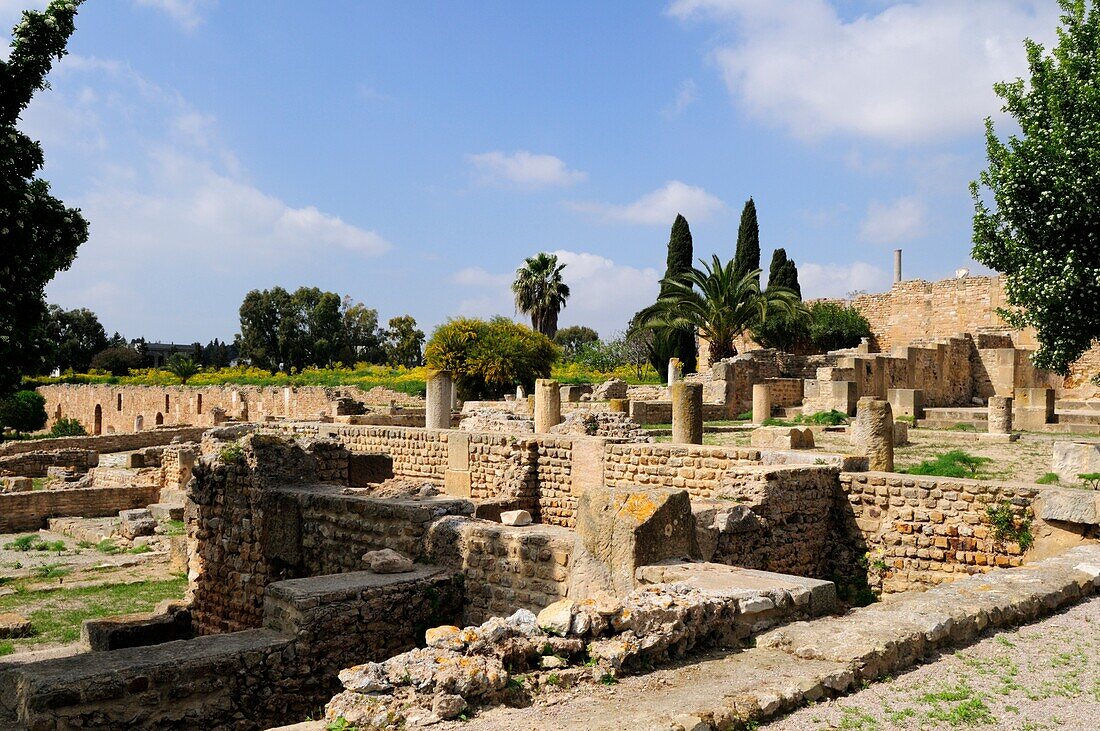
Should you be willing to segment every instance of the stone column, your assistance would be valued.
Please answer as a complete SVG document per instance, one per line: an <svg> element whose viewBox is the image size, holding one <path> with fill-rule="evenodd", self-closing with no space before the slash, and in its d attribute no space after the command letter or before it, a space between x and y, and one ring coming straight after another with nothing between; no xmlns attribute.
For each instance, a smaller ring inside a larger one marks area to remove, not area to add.
<svg viewBox="0 0 1100 731"><path fill-rule="evenodd" d="M671 358L668 363L668 370L667 375L669 387L680 380L681 372L681 361L677 358Z"/></svg>
<svg viewBox="0 0 1100 731"><path fill-rule="evenodd" d="M894 284L898 283L902 281L902 250L897 248L894 252Z"/></svg>
<svg viewBox="0 0 1100 731"><path fill-rule="evenodd" d="M852 440L858 454L868 457L868 470L892 472L894 468L893 451L894 435L892 410L888 401L876 399L872 397L861 397L857 405L857 418L852 427Z"/></svg>
<svg viewBox="0 0 1100 731"><path fill-rule="evenodd" d="M754 424L761 424L767 419L771 417L771 402L770 385L763 383L753 384L752 391L752 420Z"/></svg>
<svg viewBox="0 0 1100 731"><path fill-rule="evenodd" d="M988 432L992 434L1010 434L1012 430L1012 417L1013 397L991 396L988 400Z"/></svg>
<svg viewBox="0 0 1100 731"><path fill-rule="evenodd" d="M449 429L451 425L451 407L453 386L449 371L429 371L426 387L425 410L425 426L429 429Z"/></svg>
<svg viewBox="0 0 1100 731"><path fill-rule="evenodd" d="M670 387L672 406L672 442L684 444L701 444L703 432L703 410L702 401L703 387L701 383L695 383L680 381Z"/></svg>
<svg viewBox="0 0 1100 731"><path fill-rule="evenodd" d="M535 433L548 433L553 426L561 423L560 385L556 380L548 379L538 379L535 384L534 393L534 427Z"/></svg>

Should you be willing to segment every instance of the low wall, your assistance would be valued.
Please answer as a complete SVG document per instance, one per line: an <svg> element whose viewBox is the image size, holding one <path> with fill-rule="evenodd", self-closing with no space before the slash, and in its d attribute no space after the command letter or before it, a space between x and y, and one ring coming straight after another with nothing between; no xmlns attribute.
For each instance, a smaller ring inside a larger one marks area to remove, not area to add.
<svg viewBox="0 0 1100 731"><path fill-rule="evenodd" d="M153 446L167 445L177 440L185 442L198 441L207 427L183 427L178 428L152 429L140 432L110 435L66 437L36 440L11 441L0 443L0 455L12 455L44 450L79 449L92 450L101 454L135 450Z"/></svg>
<svg viewBox="0 0 1100 731"><path fill-rule="evenodd" d="M424 480L436 484L442 484L447 467L448 451L447 442L451 433L447 430L430 430L408 427L340 426L335 428L322 430L343 443L352 452L381 452L392 456L395 476Z"/></svg>
<svg viewBox="0 0 1100 731"><path fill-rule="evenodd" d="M147 484L136 486L104 487L46 490L11 493L0 493L0 534L44 528L49 518L74 516L87 517L106 517L115 515L121 510L145 507L157 501L159 487Z"/></svg>
<svg viewBox="0 0 1100 731"><path fill-rule="evenodd" d="M760 464L760 450L692 445L661 444L607 444L604 455L604 481L610 487L629 487L633 486L679 488L687 489L693 498L712 498L724 474L735 468Z"/></svg>
<svg viewBox="0 0 1100 731"><path fill-rule="evenodd" d="M99 456L97 452L91 450L74 448L62 448L64 449L41 450L9 455L0 456L0 476L46 477L49 467L72 467L82 472L98 464Z"/></svg>

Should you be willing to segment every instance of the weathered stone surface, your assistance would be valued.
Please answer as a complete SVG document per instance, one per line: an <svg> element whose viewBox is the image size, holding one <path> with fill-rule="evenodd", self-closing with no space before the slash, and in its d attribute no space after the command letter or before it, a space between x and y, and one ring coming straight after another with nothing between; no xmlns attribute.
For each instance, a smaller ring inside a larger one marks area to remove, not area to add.
<svg viewBox="0 0 1100 731"><path fill-rule="evenodd" d="M426 383L425 410L425 426L429 429L449 429L451 425L451 412L453 396L452 391L454 387L450 373L446 371L431 371L428 375Z"/></svg>
<svg viewBox="0 0 1100 731"><path fill-rule="evenodd" d="M553 603L545 608L538 614L537 623L540 628L548 633L563 636L569 632L576 609L576 603L568 599L564 599Z"/></svg>
<svg viewBox="0 0 1100 731"><path fill-rule="evenodd" d="M1082 525L1100 525L1100 492L1072 489L1048 489L1043 491L1041 498L1041 507L1039 514L1043 520L1067 522Z"/></svg>
<svg viewBox="0 0 1100 731"><path fill-rule="evenodd" d="M528 511L523 510L502 511L500 515L502 524L510 526L525 526L532 524L532 517Z"/></svg>
<svg viewBox="0 0 1100 731"><path fill-rule="evenodd" d="M678 381L669 386L672 403L672 442L680 444L701 444L703 432L703 404L702 400L703 388L701 383Z"/></svg>
<svg viewBox="0 0 1100 731"><path fill-rule="evenodd" d="M990 396L987 403L987 431L992 434L1008 434L1012 432L1012 425L1013 397Z"/></svg>
<svg viewBox="0 0 1100 731"><path fill-rule="evenodd" d="M32 626L30 621L24 617L14 613L0 613L0 639L7 639L25 637L30 635L32 631Z"/></svg>
<svg viewBox="0 0 1100 731"><path fill-rule="evenodd" d="M761 427L752 431L750 441L752 446L763 449L812 449L814 445L814 439L812 430L808 428L786 427Z"/></svg>
<svg viewBox="0 0 1100 731"><path fill-rule="evenodd" d="M534 429L535 433L549 433L552 428L561 422L561 410L560 387L557 381L549 379L537 379L535 384Z"/></svg>
<svg viewBox="0 0 1100 731"><path fill-rule="evenodd" d="M576 528L579 539L587 551L606 568L612 588L620 592L628 592L634 588L636 567L670 558L690 556L693 525L689 494L683 490L613 488L600 486L589 488L580 498L577 511Z"/></svg>
<svg viewBox="0 0 1100 731"><path fill-rule="evenodd" d="M614 378L603 382L595 386L591 394L591 400L596 401L602 401L614 399L626 399L628 395L629 384L620 379Z"/></svg>
<svg viewBox="0 0 1100 731"><path fill-rule="evenodd" d="M415 567L411 559L391 549L383 549L368 552L363 555L363 561L373 572L381 574L406 573L413 571Z"/></svg>
<svg viewBox="0 0 1100 731"><path fill-rule="evenodd" d="M772 406L770 385L763 383L753 384L752 391L752 420L754 424L761 424L771 417Z"/></svg>
<svg viewBox="0 0 1100 731"><path fill-rule="evenodd" d="M858 453L867 457L869 470L892 472L894 467L893 452L893 417L889 402L868 397L859 398L857 406L857 418L852 427L852 441Z"/></svg>
<svg viewBox="0 0 1100 731"><path fill-rule="evenodd" d="M1051 471L1057 473L1061 480L1070 483L1077 482L1080 474L1100 473L1100 443L1088 442L1055 441L1053 445L1053 451Z"/></svg>

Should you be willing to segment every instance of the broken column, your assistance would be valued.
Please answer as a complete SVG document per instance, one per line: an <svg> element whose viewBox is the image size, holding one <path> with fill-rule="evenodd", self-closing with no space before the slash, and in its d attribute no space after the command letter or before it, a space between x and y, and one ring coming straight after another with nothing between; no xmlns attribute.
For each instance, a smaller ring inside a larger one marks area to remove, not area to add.
<svg viewBox="0 0 1100 731"><path fill-rule="evenodd" d="M677 358L671 358L668 363L667 381L669 387L680 380L681 372L681 361Z"/></svg>
<svg viewBox="0 0 1100 731"><path fill-rule="evenodd" d="M430 371L427 378L425 404L425 427L429 429L449 429L451 425L452 383L450 373L446 371Z"/></svg>
<svg viewBox="0 0 1100 731"><path fill-rule="evenodd" d="M610 399L609 404L609 412L616 413L629 414L630 404L629 399Z"/></svg>
<svg viewBox="0 0 1100 731"><path fill-rule="evenodd" d="M703 431L702 384L680 381L675 383L670 387L672 406L672 442L686 444L701 444Z"/></svg>
<svg viewBox="0 0 1100 731"><path fill-rule="evenodd" d="M549 433L551 428L561 422L560 384L555 380L549 379L538 379L535 384L534 393L534 433Z"/></svg>
<svg viewBox="0 0 1100 731"><path fill-rule="evenodd" d="M991 396L988 400L988 413L987 417L988 427L988 432L992 434L1010 434L1012 430L1012 417L1013 397Z"/></svg>
<svg viewBox="0 0 1100 731"><path fill-rule="evenodd" d="M875 399L871 397L863 397L858 400L856 420L852 428L852 440L858 454L868 457L868 470L892 472L894 468L893 452L894 436L894 426L891 407L888 401Z"/></svg>
<svg viewBox="0 0 1100 731"><path fill-rule="evenodd" d="M754 424L761 424L771 417L771 399L770 386L765 383L753 384L752 391L752 420Z"/></svg>

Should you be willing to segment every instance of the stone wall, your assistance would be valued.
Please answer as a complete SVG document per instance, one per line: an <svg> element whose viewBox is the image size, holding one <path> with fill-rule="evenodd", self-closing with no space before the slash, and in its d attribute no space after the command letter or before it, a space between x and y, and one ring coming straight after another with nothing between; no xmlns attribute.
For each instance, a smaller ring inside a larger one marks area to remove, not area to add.
<svg viewBox="0 0 1100 731"><path fill-rule="evenodd" d="M663 444L607 444L604 456L604 480L608 487L659 487L687 489L693 498L709 498L713 497L723 476L739 467L760 464L760 450L696 445Z"/></svg>
<svg viewBox="0 0 1100 731"><path fill-rule="evenodd" d="M1039 505L1058 499L1077 500L1082 492L1035 485L869 472L865 473L841 473L836 528L839 542L854 540L868 553L872 579L886 593L925 587L997 567L1019 566L1025 559L1018 541L996 535L987 509L1007 505L1020 521L1028 521L1029 531L1039 542L1044 528ZM1096 524L1096 508L1083 518Z"/></svg>
<svg viewBox="0 0 1100 731"><path fill-rule="evenodd" d="M382 388L364 391L356 387L343 387L175 386L135 386L68 384L41 386L37 390L45 397L50 426L62 417L77 419L91 435L143 431L162 425L213 425L213 411L219 409L233 419L260 421L267 417L286 419L317 419L320 414L335 416L338 409L334 402L347 398L365 405L388 406L395 401L398 405L416 406L424 404L420 398Z"/></svg>
<svg viewBox="0 0 1100 731"><path fill-rule="evenodd" d="M46 477L49 467L71 467L81 472L98 465L99 453L91 450L74 448L63 448L25 452L17 454L0 456L0 476Z"/></svg>
<svg viewBox="0 0 1100 731"><path fill-rule="evenodd" d="M29 492L0 493L0 533L8 533L45 528L48 518L73 516L88 517L104 517L116 515L120 510L145 507L157 501L159 487L147 484L138 486L100 487L33 491Z"/></svg>
<svg viewBox="0 0 1100 731"><path fill-rule="evenodd" d="M395 476L424 480L436 484L442 484L447 467L449 431L445 430L430 430L408 427L342 426L326 431L354 452L381 452L393 457L393 467Z"/></svg>
<svg viewBox="0 0 1100 731"><path fill-rule="evenodd" d="M166 445L174 441L198 441L206 427L184 427L182 428L158 429L134 433L94 436L65 437L39 440L13 441L0 443L0 455L11 455L43 450L78 449L93 450L101 454L136 450L151 446Z"/></svg>

